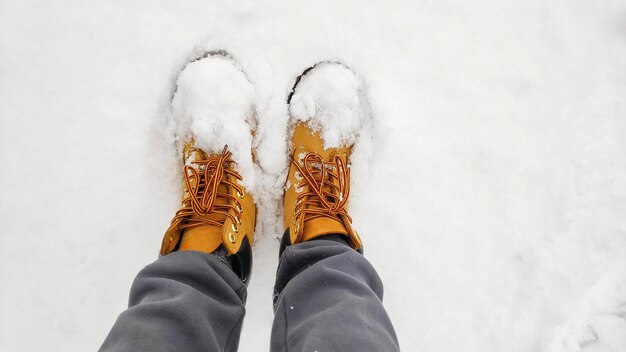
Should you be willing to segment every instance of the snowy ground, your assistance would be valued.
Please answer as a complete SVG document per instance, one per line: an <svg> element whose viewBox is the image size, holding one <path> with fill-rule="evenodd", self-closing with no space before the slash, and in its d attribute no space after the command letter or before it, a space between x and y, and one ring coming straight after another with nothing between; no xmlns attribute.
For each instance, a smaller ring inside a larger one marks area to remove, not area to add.
<svg viewBox="0 0 626 352"><path fill-rule="evenodd" d="M0 344L1 351L96 351L127 300L128 289L137 271L156 258L161 237L178 205L180 184L174 146L164 133L175 76L189 58L208 48L226 48L238 58L254 85L259 125L255 142L266 191L260 200L268 205L256 236L255 263L240 351L267 351L272 318L271 295L280 227L277 191L282 185L284 139L287 117L286 97L297 74L320 59L339 59L349 64L366 82L376 125L376 147L368 173L358 177L367 182L367 193L353 194L351 213L366 245L366 254L386 283L385 304L396 327L403 350L410 351L626 351L626 1L539 0L523 1L276 1L1 1L0 6Z"/></svg>

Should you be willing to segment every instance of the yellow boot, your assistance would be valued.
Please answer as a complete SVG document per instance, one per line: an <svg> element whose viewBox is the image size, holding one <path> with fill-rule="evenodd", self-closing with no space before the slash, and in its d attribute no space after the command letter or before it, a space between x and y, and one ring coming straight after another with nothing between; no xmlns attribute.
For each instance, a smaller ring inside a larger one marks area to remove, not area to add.
<svg viewBox="0 0 626 352"><path fill-rule="evenodd" d="M281 245L281 252L285 246L311 240L324 235L335 234L343 235L349 244L355 249L361 251L362 247L361 239L353 227L351 218L348 214L347 204L350 191L350 170L348 165L353 145L347 145L325 149L321 133L313 127L310 118L308 122L298 121L294 123L290 151L291 159L284 197L284 225L286 229ZM323 69L341 70L342 67L327 67Z"/></svg>
<svg viewBox="0 0 626 352"><path fill-rule="evenodd" d="M162 255L181 250L191 250L212 253L220 248L224 248L237 275L246 282L250 273L252 262L251 245L252 247L256 217L256 208L253 198L240 183L242 178L236 169L236 164L231 160L231 155L226 146L221 154L209 155L195 146L193 140L185 144L183 151L184 166L183 170L184 188L182 207L178 210L164 236L160 253Z"/></svg>

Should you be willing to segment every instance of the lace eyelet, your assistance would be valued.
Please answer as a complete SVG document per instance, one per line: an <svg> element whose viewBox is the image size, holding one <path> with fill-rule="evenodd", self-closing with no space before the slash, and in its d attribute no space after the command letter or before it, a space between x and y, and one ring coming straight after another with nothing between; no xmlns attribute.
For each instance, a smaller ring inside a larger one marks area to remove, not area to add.
<svg viewBox="0 0 626 352"><path fill-rule="evenodd" d="M245 191L242 190L241 192L239 191L237 191L237 196L241 199L243 199L245 195Z"/></svg>
<svg viewBox="0 0 626 352"><path fill-rule="evenodd" d="M303 178L299 171L295 171L294 176L296 179L296 180L300 181L304 179Z"/></svg>
<svg viewBox="0 0 626 352"><path fill-rule="evenodd" d="M238 217L235 219L237 220L237 224L240 225L242 224L242 222L240 218Z"/></svg>
<svg viewBox="0 0 626 352"><path fill-rule="evenodd" d="M232 230L236 233L238 233L239 228L233 223L231 226Z"/></svg>
<svg viewBox="0 0 626 352"><path fill-rule="evenodd" d="M237 211L241 213L243 209L241 205L239 204L237 204L236 207Z"/></svg>
<svg viewBox="0 0 626 352"><path fill-rule="evenodd" d="M234 244L236 242L236 238L234 234L231 232L228 237L229 237L229 241Z"/></svg>

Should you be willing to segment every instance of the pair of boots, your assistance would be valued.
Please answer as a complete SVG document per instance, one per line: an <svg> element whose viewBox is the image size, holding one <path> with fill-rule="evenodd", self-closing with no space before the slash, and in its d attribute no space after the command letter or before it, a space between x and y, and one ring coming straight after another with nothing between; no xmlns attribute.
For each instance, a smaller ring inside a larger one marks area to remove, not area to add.
<svg viewBox="0 0 626 352"><path fill-rule="evenodd" d="M244 283L248 282L252 264L252 250L257 213L254 196L248 191L248 178L254 178L252 141L254 123L250 120L253 87L229 56L219 53L208 55L187 65L179 76L173 102L176 131L184 164L183 171L184 188L182 206L176 213L163 238L160 254L165 255L175 251L191 250L214 254L230 266ZM340 100L354 98L349 95L342 97L336 86L355 81L354 73L339 63L321 63L306 71L298 79L289 99L291 106L290 126L292 130L289 149L290 165L283 197L285 231L281 243L281 253L287 246L332 234L339 235L355 250L362 251L362 241L352 226L347 206L350 189L350 158L354 141L354 132L358 132L360 121L346 108L355 102ZM311 97L299 91L327 93L322 99L324 104L338 107L320 106L319 101L307 101ZM293 99L298 100L297 106L293 108ZM215 89L213 96L208 96Z"/></svg>

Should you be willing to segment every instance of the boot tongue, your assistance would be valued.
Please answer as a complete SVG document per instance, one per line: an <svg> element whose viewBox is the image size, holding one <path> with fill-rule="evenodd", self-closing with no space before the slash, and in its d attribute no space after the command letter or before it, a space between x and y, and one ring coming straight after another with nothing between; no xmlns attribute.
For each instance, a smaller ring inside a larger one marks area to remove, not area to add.
<svg viewBox="0 0 626 352"><path fill-rule="evenodd" d="M211 253L218 249L222 242L222 229L216 226L201 226L185 230L183 233L182 239L180 243L179 250L193 250Z"/></svg>
<svg viewBox="0 0 626 352"><path fill-rule="evenodd" d="M338 234L347 235L348 233L343 223L337 220L329 218L321 217L306 221L304 225L303 230L302 240L307 241L324 235L331 234Z"/></svg>
<svg viewBox="0 0 626 352"><path fill-rule="evenodd" d="M319 132L313 130L304 122L298 122L294 128L294 132L292 138L292 145L296 146L293 155L294 159L299 162L305 157L307 153L314 151L320 155L325 162L329 162L333 159L335 155L341 155L347 163L347 156L351 154L352 146L339 147L335 148L324 148L324 142ZM301 229L302 233L303 241L309 240L327 234L347 234L348 232L342 221L328 217L320 217L305 221ZM330 186L326 186L324 191L330 191ZM336 183L338 180L332 178L332 182ZM323 209L321 205L317 208ZM307 181L299 181L305 183Z"/></svg>
<svg viewBox="0 0 626 352"><path fill-rule="evenodd" d="M183 230L182 237L179 250L183 250L192 249L210 253L216 250L222 242L223 234L223 227L216 225L204 225ZM228 216L222 214L213 212L206 215L198 215L194 214L189 217L190 220L212 220L223 224ZM204 156L200 150L193 150L188 154L187 165L193 165L192 161L203 160ZM215 201L214 208L226 212L226 210L219 205L229 205L228 199L224 197L216 197ZM218 187L218 192L228 194L228 189L226 185L221 184ZM203 180L206 185L207 180Z"/></svg>
<svg viewBox="0 0 626 352"><path fill-rule="evenodd" d="M304 224L302 231L303 231L302 238L304 242L320 236L331 234L338 234L347 235L348 233L343 222L330 217L319 217L313 219L307 220ZM333 177L327 176L326 183L330 183L331 182L336 185L338 184L338 180ZM334 189L330 186L326 186L322 189L326 192L331 193ZM329 197L326 200L332 203L336 201ZM331 172L336 173L337 171L334 167ZM315 165L318 170L321 165ZM321 205L318 208L323 209Z"/></svg>

